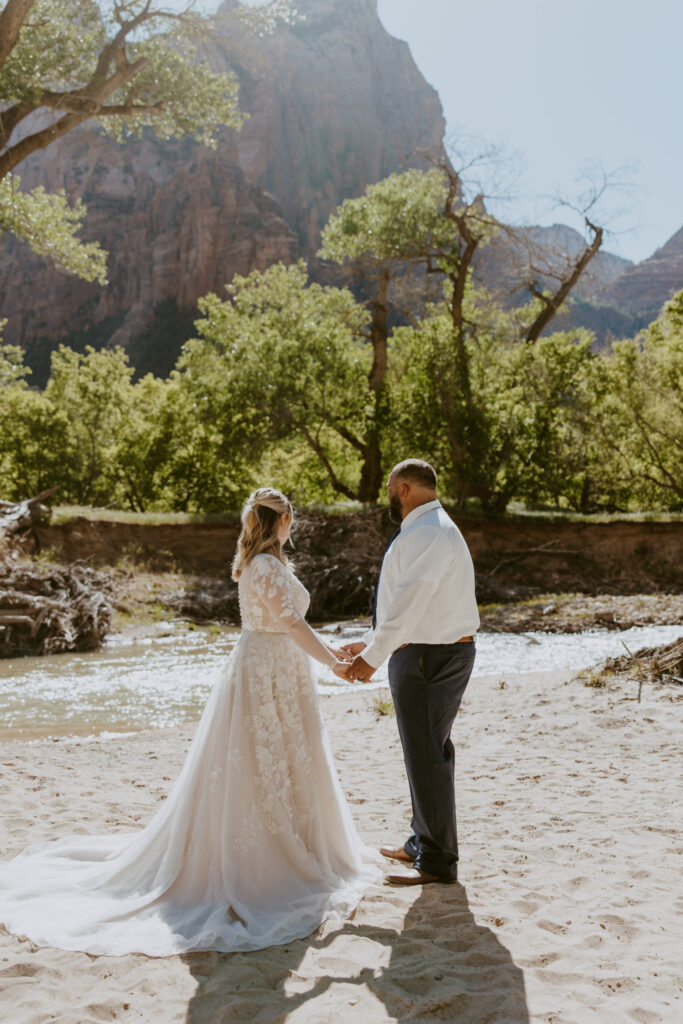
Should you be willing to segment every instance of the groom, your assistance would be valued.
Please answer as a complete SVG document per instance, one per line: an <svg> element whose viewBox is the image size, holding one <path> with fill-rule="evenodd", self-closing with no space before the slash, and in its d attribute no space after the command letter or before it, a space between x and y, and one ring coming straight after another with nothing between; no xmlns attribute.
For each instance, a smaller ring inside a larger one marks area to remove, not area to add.
<svg viewBox="0 0 683 1024"><path fill-rule="evenodd" d="M464 538L436 498L436 475L432 466L422 460L408 459L395 466L388 479L387 492L392 518L401 524L387 546L376 593L373 627L361 641L344 645L348 654L354 656L347 673L350 679L366 682L389 655L389 679L410 789L413 813L412 834L400 848L381 848L381 854L413 865L406 872L387 875L389 884L406 885L457 881L458 854L454 786L454 749L449 735L472 670L475 654L474 635L479 625L472 560Z"/></svg>

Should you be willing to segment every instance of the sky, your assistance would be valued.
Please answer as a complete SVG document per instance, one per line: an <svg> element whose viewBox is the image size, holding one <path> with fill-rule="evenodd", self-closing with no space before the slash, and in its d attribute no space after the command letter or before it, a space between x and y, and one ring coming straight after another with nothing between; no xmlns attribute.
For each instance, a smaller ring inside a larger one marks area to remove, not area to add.
<svg viewBox="0 0 683 1024"><path fill-rule="evenodd" d="M548 197L560 194L570 200L582 191L581 174L599 168L621 185L606 194L601 213L612 232L603 248L635 261L646 258L683 225L683 4L682 0L383 0L378 0L379 15L390 34L407 41L417 64L427 81L439 91L450 137L465 137L504 147L511 170L513 199L494 211L512 222L580 224L571 210L556 207Z"/></svg>
<svg viewBox="0 0 683 1024"><path fill-rule="evenodd" d="M494 213L512 223L566 223L582 228L582 217L553 201L558 195L571 202L585 191L586 183L606 174L613 183L593 217L608 229L603 248L635 261L647 258L683 225L683 58L683 0L377 0L380 19L391 34L406 41L421 72L440 95L450 140L467 139L466 150L471 154L491 146L502 147L508 202L489 205ZM215 9L218 0L197 0L206 9ZM172 7L184 0L167 0Z"/></svg>

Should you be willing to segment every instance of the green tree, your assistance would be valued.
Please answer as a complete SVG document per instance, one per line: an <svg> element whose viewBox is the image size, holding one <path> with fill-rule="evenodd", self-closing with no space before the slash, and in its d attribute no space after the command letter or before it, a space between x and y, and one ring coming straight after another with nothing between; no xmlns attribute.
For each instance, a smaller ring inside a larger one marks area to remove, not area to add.
<svg viewBox="0 0 683 1024"><path fill-rule="evenodd" d="M16 346L0 345L0 477L3 500L19 500L37 494L51 486L61 461L66 438L66 418L44 395L29 388L26 379L30 371L23 363L23 351Z"/></svg>
<svg viewBox="0 0 683 1024"><path fill-rule="evenodd" d="M462 351L470 394L464 394L459 361L454 357L453 324L446 302L436 304L418 327L397 329L392 340L393 356L392 385L395 401L401 412L395 419L392 444L394 458L407 449L432 459L444 478L446 492L461 506L473 497L489 512L502 513L511 499L522 499L534 503L563 503L587 511L598 475L590 435L593 411L601 388L589 332L574 331L542 337L533 344L520 343L520 331L530 315L523 309L504 310L481 289L468 288L463 309L467 323L476 324L478 331L466 333Z"/></svg>
<svg viewBox="0 0 683 1024"><path fill-rule="evenodd" d="M192 401L197 421L208 425L221 436L217 453L233 461L242 452L244 477L275 444L285 456L292 444L305 445L325 474L334 493L356 500L359 496L360 472L367 442L364 432L371 397L367 385L369 355L362 338L368 315L347 290L308 283L306 267L301 263L293 266L274 265L266 271L235 278L226 302L211 294L200 301L203 318L197 322L199 337L185 344L178 366L177 382Z"/></svg>
<svg viewBox="0 0 683 1024"><path fill-rule="evenodd" d="M372 364L369 370L368 385L373 398L365 428L366 442L359 489L360 500L374 503L379 496L384 474L382 451L383 436L392 416L390 393L387 380L391 307L401 307L403 312L411 272L427 265L430 253L436 244L448 244L450 230L440 214L448 192L443 172L435 168L427 172L413 169L401 174L394 174L368 187L362 196L344 201L323 229L320 257L344 266L362 292L370 293L368 304L371 316L366 335L372 347Z"/></svg>
<svg viewBox="0 0 683 1024"><path fill-rule="evenodd" d="M658 507L676 510L683 508L683 332L683 290L665 306L661 317L635 339L616 342L605 361L602 398L596 414L596 431L602 456L602 470L604 478L612 481L612 489L621 495L621 500L646 508Z"/></svg>
<svg viewBox="0 0 683 1024"><path fill-rule="evenodd" d="M61 345L52 355L50 376L44 395L66 418L68 425L59 479L52 482L60 484L60 498L83 504L109 504L115 499L119 477L118 458L120 440L127 422L133 399L132 369L122 348L98 351L89 346L82 354Z"/></svg>
<svg viewBox="0 0 683 1024"><path fill-rule="evenodd" d="M39 188L23 194L13 170L25 159L92 118L102 130L121 140L149 128L161 138L192 135L209 146L216 145L215 131L221 125L237 127L242 123L237 104L237 82L232 72L212 72L207 58L212 36L218 27L227 33L243 25L256 32L270 31L278 19L291 16L286 0L272 0L256 8L241 5L209 17L196 11L193 0L177 11L169 8L159 0L8 0L0 12L0 230L13 231L40 253L54 259L60 268L104 284L106 255L95 243L81 244L75 236L86 210L80 203L70 207L63 193L51 196Z"/></svg>
<svg viewBox="0 0 683 1024"><path fill-rule="evenodd" d="M501 489L494 481L501 476L494 466L509 445L497 451L493 438L503 439L492 427L496 411L487 403L488 385L481 382L481 356L504 334L509 344L535 343L557 313L602 242L602 230L585 220L594 237L548 288L540 285L531 266L527 286L534 299L520 310L506 312L504 305L475 280L474 271L483 250L500 231L513 234L487 212L484 192L469 185L465 175L444 158L437 167L394 175L368 188L362 197L344 202L323 232L322 257L357 267L361 276L374 282L370 304L372 316L369 334L374 355L369 384L375 399L366 430L373 443L366 473L376 499L381 479L382 437L401 413L391 408L389 314L391 304L412 323L420 338L431 338L431 379L426 391L437 408L419 412L423 422L437 421L448 448L448 463L453 497L460 503L477 496L486 508L500 508L513 484ZM425 327L401 298L408 267L426 292L426 280L438 280L442 288L442 302L431 305L430 324ZM416 366L423 364L418 346ZM496 358L503 358L496 347Z"/></svg>

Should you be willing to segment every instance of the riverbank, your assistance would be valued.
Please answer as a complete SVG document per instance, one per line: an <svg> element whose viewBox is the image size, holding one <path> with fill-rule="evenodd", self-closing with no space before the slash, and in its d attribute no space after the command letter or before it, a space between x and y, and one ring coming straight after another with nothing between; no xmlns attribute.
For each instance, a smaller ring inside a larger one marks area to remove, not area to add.
<svg viewBox="0 0 683 1024"><path fill-rule="evenodd" d="M491 520L451 514L464 535L476 564L478 601L482 604L530 599L549 594L674 594L683 591L683 520L573 519L522 517ZM144 570L186 573L214 582L203 589L226 606L237 599L227 580L240 524L237 516L185 521L148 521L144 518L103 518L101 514L56 516L53 523L36 525L33 538L39 549L66 563L86 558L93 565L110 566L126 563ZM369 614L385 544L393 529L384 508L352 512L301 510L293 537L296 570L311 593L311 616L318 620Z"/></svg>
<svg viewBox="0 0 683 1024"><path fill-rule="evenodd" d="M681 1016L682 982L676 943L673 893L677 884L677 764L681 726L671 707L679 691L645 684L639 705L633 680L599 690L570 679L570 673L547 672L509 678L503 686L499 673L471 683L454 729L461 847L461 885L401 891L377 886L363 900L352 922L327 925L312 938L253 954L197 954L157 961L143 957L101 958L32 947L16 937L0 934L0 1019L17 1024L91 1024L114 1020L142 1024L230 1024L234 1021L298 1024L416 1024L420 1021L583 1024L630 1021L667 1024ZM3 825L0 842L3 860L28 844L74 833L125 831L142 827L164 798L186 755L195 727L188 726L112 739L4 744L0 785ZM408 825L409 803L394 718L377 716L372 693L358 689L322 702L343 787L362 835L374 845L400 839Z"/></svg>
<svg viewBox="0 0 683 1024"><path fill-rule="evenodd" d="M544 593L521 601L498 602L480 605L481 630L485 632L504 632L521 633L535 631L554 633L576 633L594 629L625 630L635 626L683 625L683 595L662 593L619 595L607 593L597 595ZM238 607L231 590L213 577L176 572L153 572L130 563L113 569L115 608L112 625L114 635L139 638L158 635L169 618L181 619L190 628L211 628L221 621L239 623Z"/></svg>

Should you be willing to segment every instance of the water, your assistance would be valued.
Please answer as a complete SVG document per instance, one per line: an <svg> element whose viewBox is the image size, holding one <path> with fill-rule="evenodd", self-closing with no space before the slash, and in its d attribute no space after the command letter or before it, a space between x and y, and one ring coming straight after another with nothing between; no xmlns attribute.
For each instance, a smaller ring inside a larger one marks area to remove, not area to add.
<svg viewBox="0 0 683 1024"><path fill-rule="evenodd" d="M198 719L210 688L224 669L239 632L235 630L218 633L178 630L169 622L167 636L131 643L113 637L100 652L0 661L0 738L83 736L167 727ZM633 651L641 647L670 642L681 634L680 626L636 627L621 632L591 631L572 635L535 633L513 634L482 633L478 637L474 677L495 674L506 679L520 673L555 670L577 671L624 652L623 642ZM321 628L333 644L360 638L365 630L361 623L351 622ZM330 671L318 665L320 692L335 695L358 687L338 680ZM387 685L386 663L363 689L376 689Z"/></svg>

